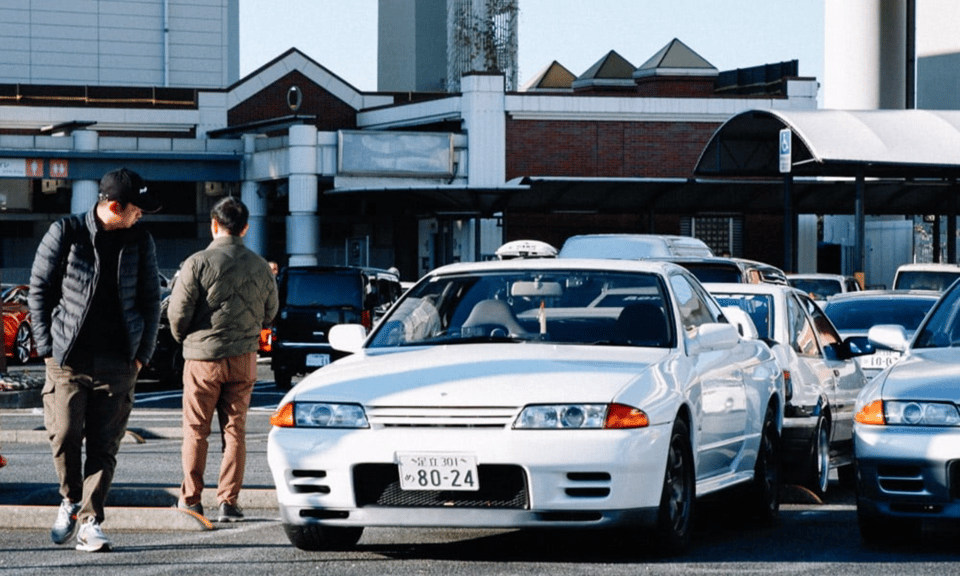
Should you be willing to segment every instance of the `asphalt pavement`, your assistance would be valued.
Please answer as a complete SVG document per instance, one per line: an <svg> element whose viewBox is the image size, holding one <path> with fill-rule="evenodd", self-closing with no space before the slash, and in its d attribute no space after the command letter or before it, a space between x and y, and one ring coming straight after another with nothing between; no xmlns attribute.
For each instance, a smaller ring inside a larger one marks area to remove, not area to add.
<svg viewBox="0 0 960 576"><path fill-rule="evenodd" d="M160 387L157 382L139 381L137 387L135 406L118 457L118 464L111 491L106 502L104 530L169 530L173 531L210 530L216 528L216 479L220 464L219 430L215 422L211 434L203 500L206 516L201 516L175 508L182 474L180 466L181 426L181 390ZM61 498L44 427L39 389L0 392L0 452L9 462L0 472L0 529L42 529L52 526ZM261 362L247 426L247 466L239 503L248 518L277 518L276 494L266 461L266 438L270 427L269 418L283 394L275 388L269 365ZM43 364L8 367L7 373L14 376L43 375Z"/></svg>

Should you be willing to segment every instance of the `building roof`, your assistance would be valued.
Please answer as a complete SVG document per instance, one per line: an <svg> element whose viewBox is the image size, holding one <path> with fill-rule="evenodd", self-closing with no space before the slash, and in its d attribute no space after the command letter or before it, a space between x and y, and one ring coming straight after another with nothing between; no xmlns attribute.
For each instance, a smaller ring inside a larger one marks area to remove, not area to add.
<svg viewBox="0 0 960 576"><path fill-rule="evenodd" d="M556 61L553 62L541 70L529 81L519 91L560 90L570 90L574 81L576 80L576 76L565 67Z"/></svg>
<svg viewBox="0 0 960 576"><path fill-rule="evenodd" d="M577 78L572 84L573 89L594 86L621 87L634 87L633 74L636 67L612 49L603 57Z"/></svg>
<svg viewBox="0 0 960 576"><path fill-rule="evenodd" d="M658 75L668 75L673 76L680 75L717 76L719 70L681 41L675 38L633 72L633 77L642 77Z"/></svg>

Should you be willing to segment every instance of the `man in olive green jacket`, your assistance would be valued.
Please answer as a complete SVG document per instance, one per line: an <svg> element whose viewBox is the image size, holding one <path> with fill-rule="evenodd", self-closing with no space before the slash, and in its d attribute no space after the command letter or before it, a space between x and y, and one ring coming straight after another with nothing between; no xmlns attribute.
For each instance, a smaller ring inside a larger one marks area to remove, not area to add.
<svg viewBox="0 0 960 576"><path fill-rule="evenodd" d="M238 501L245 468L245 422L256 377L256 363L260 330L270 325L278 309L277 287L274 275L264 259L244 246L242 238L248 230L249 211L237 198L227 197L217 203L211 211L211 231L214 239L206 249L191 256L183 263L170 296L168 314L173 337L183 344L184 367L182 468L184 476L178 507L203 515L201 496L213 411L217 412L220 425L223 455L217 490L218 520L222 522L239 520L243 517Z"/></svg>

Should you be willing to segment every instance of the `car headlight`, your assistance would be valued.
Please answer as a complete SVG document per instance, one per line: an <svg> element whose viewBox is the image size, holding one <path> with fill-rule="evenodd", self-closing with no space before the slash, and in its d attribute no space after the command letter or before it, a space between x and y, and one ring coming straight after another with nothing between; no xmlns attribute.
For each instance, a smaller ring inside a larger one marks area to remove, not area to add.
<svg viewBox="0 0 960 576"><path fill-rule="evenodd" d="M549 405L531 405L524 408L514 423L514 429L601 429L646 427L649 423L649 419L641 410L620 404L551 404Z"/></svg>
<svg viewBox="0 0 960 576"><path fill-rule="evenodd" d="M856 415L856 421L863 424L876 425L928 426L960 426L960 411L953 403L914 401L887 401L875 400L862 408Z"/></svg>
<svg viewBox="0 0 960 576"><path fill-rule="evenodd" d="M271 425L279 427L339 428L368 428L369 424L362 406L355 404L349 404L314 402L292 402L280 407L270 418Z"/></svg>

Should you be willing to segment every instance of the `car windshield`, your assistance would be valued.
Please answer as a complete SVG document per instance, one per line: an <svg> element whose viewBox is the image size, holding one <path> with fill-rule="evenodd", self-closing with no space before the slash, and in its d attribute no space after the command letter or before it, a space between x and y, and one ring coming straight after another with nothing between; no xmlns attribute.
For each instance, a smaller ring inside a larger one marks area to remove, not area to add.
<svg viewBox="0 0 960 576"><path fill-rule="evenodd" d="M936 304L921 328L913 345L914 348L954 347L960 345L960 304L960 290L957 284L946 293Z"/></svg>
<svg viewBox="0 0 960 576"><path fill-rule="evenodd" d="M839 331L866 331L873 326L879 324L899 324L910 332L915 331L936 300L932 298L887 298L883 299L870 298L828 302L824 310Z"/></svg>
<svg viewBox="0 0 960 576"><path fill-rule="evenodd" d="M907 289L928 290L945 291L958 278L960 278L960 272L926 271L921 270L919 271L901 271L896 278L895 289Z"/></svg>
<svg viewBox="0 0 960 576"><path fill-rule="evenodd" d="M574 270L556 270L520 271L511 270L445 275L437 276L414 287L379 325L367 346L375 348L430 344L450 344L484 342L539 342L550 343L672 347L675 339L670 310L660 276L656 274Z"/></svg>
<svg viewBox="0 0 960 576"><path fill-rule="evenodd" d="M815 299L820 300L825 300L830 296L842 292L843 285L839 280L827 279L789 278L788 283L792 286L810 295Z"/></svg>
<svg viewBox="0 0 960 576"><path fill-rule="evenodd" d="M719 304L725 307L734 306L738 307L748 314L754 323L761 338L771 338L772 320L774 307L773 296L766 294L714 294Z"/></svg>

